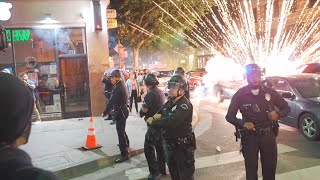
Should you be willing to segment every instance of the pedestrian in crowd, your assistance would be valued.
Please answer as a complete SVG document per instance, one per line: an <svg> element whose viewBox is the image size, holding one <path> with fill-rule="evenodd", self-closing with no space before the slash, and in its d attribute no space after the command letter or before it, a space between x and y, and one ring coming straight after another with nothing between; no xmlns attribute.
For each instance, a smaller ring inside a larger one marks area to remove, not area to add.
<svg viewBox="0 0 320 180"><path fill-rule="evenodd" d="M0 179L9 180L23 180L27 179L34 180L38 179L45 180L58 180L59 178L51 172L32 166L32 161L29 155L18 147L28 142L31 129L31 118L34 107L34 98L28 87L16 77L7 73L0 72L0 113L0 122L1 120L0 133Z"/></svg>
<svg viewBox="0 0 320 180"><path fill-rule="evenodd" d="M112 92L114 86L111 82L111 76L110 78L112 71L113 70L106 70L103 75L102 78L102 83L104 83L104 89L103 94L105 95L106 99L106 108L110 100ZM115 120L112 114L113 114L111 110L108 114L104 114L106 113L105 111L102 113L102 117L105 117L107 115L109 116L105 119L108 120L112 120L111 125L114 124L115 124Z"/></svg>
<svg viewBox="0 0 320 180"><path fill-rule="evenodd" d="M165 103L161 114L157 114L147 120L151 127L162 127L164 143L166 159L169 169L172 180L192 180L194 179L193 175L195 171L195 166L194 151L196 147L195 137L192 128L193 107L190 101L185 97L185 93L187 90L187 83L184 77L177 75L173 75L168 83L169 95L169 100Z"/></svg>
<svg viewBox="0 0 320 180"><path fill-rule="evenodd" d="M186 78L185 75L185 71L183 67L179 67L175 70L174 74L177 75L178 75L182 76ZM185 95L187 99L190 99L190 94L189 83L187 79L187 90L185 91Z"/></svg>
<svg viewBox="0 0 320 180"><path fill-rule="evenodd" d="M277 161L277 147L276 138L279 130L278 119L286 117L290 111L290 109L286 101L274 89L261 85L261 68L256 64L248 64L245 68L245 72L247 79L248 85L238 90L235 94L232 99L226 116L226 120L235 126L239 137L241 137L241 151L245 160L246 176L246 180L258 180L257 172L258 168L259 152L262 166L262 173L263 179L270 180L274 180L276 171ZM235 117L239 109L242 115L242 119ZM279 110L275 110L275 105Z"/></svg>
<svg viewBox="0 0 320 180"><path fill-rule="evenodd" d="M148 123L148 129L145 136L144 149L145 156L147 160L150 173L147 180L154 180L158 178L161 174L166 176L165 157L163 146L163 141L160 127L151 127ZM145 97L142 107L140 110L140 117L144 117L145 121L149 118L152 117L161 110L166 100L166 98L163 92L156 86L160 83L154 74L147 74L144 80L146 87L147 85L148 92Z"/></svg>
<svg viewBox="0 0 320 180"><path fill-rule="evenodd" d="M144 79L147 74L149 74L149 70L147 69L143 69L141 73L141 80L138 80L141 82L140 89L141 100L144 101L144 98L147 92L147 89L145 84L144 83Z"/></svg>
<svg viewBox="0 0 320 180"><path fill-rule="evenodd" d="M31 80L29 80L28 75L27 73L23 73L19 76L20 78L25 84L29 89L33 96L34 100L34 107L33 111L35 115L35 121L32 122L32 124L39 124L41 121L40 113L39 112L36 105L36 97L35 90L36 86L34 82Z"/></svg>
<svg viewBox="0 0 320 180"><path fill-rule="evenodd" d="M116 128L118 136L119 144L119 148L121 153L121 157L120 157L114 162L119 163L120 163L125 161L129 159L129 139L127 135L125 130L126 126L126 122L129 114L129 111L127 107L128 97L127 93L120 70L113 70L110 76L111 82L115 87L114 88L110 99L105 111L105 114L108 114L113 108L114 112L114 116L116 123Z"/></svg>
<svg viewBox="0 0 320 180"><path fill-rule="evenodd" d="M140 89L135 72L131 72L130 74L130 78L126 81L126 86L129 94L130 100L129 108L131 114L133 101L134 99L136 112L138 115L138 98L140 98Z"/></svg>

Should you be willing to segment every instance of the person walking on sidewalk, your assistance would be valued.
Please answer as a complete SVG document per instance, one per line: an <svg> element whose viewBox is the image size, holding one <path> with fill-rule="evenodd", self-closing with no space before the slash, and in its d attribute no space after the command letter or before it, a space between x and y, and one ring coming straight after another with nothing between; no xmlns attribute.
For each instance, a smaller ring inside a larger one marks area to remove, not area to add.
<svg viewBox="0 0 320 180"><path fill-rule="evenodd" d="M195 136L193 132L192 127L193 107L191 103L185 96L185 91L187 91L187 83L184 77L179 75L175 75L171 77L168 83L169 95L169 100L165 103L161 114L156 114L152 117L148 118L147 121L152 127L161 127L163 132L164 145L165 149L166 159L169 169L172 180L192 180L194 179L193 175L195 171L195 166L194 151L196 148Z"/></svg>
<svg viewBox="0 0 320 180"><path fill-rule="evenodd" d="M162 135L160 127L152 127L148 124L148 129L145 136L144 147L144 152L148 163L150 175L148 176L148 180L154 180L158 178L161 174L166 176L165 158ZM144 101L140 110L140 117L143 117L146 121L150 117L152 117L161 110L166 100L166 98L163 92L157 86L159 82L154 74L149 74L145 77L144 81L148 91L144 99Z"/></svg>
<svg viewBox="0 0 320 180"><path fill-rule="evenodd" d="M36 86L34 82L30 80L29 79L27 73L22 73L20 76L20 78L25 84L29 89L31 92L34 99L34 107L33 112L35 115L35 121L31 124L37 124L41 122L41 119L40 114L37 108L36 103L36 99L35 90Z"/></svg>
<svg viewBox="0 0 320 180"><path fill-rule="evenodd" d="M104 92L103 92L106 98L106 108L110 100L114 85L111 82L111 76L110 78L112 71L113 70L106 70L102 78L102 83L104 83ZM113 115L112 117L112 112L113 111L109 112L108 117L107 116L106 120L111 120L113 121L109 124L115 124L115 121ZM105 110L102 114L102 117L104 117L108 114L105 114Z"/></svg>
<svg viewBox="0 0 320 180"><path fill-rule="evenodd" d="M138 98L140 98L140 91L139 84L137 80L137 78L135 72L131 72L130 74L130 78L126 81L126 84L128 91L130 99L130 112L131 114L133 101L134 99L136 112L138 115Z"/></svg>
<svg viewBox="0 0 320 180"><path fill-rule="evenodd" d="M128 98L127 92L123 81L122 79L121 72L120 70L113 70L110 76L111 78L111 83L115 86L112 93L111 97L107 106L105 112L107 115L113 108L116 122L116 128L118 136L119 146L120 151L121 153L121 157L115 160L116 163L120 163L125 161L129 159L129 139L127 135L125 130L126 126L126 122L129 114L129 111L127 106Z"/></svg>
<svg viewBox="0 0 320 180"><path fill-rule="evenodd" d="M278 119L286 117L290 111L290 108L287 103L276 90L262 85L261 77L262 73L260 67L256 64L248 64L245 68L245 73L248 81L248 85L239 89L232 98L227 112L226 119L229 123L233 124L241 135L241 151L245 160L246 178L248 180L258 180L258 173L257 175L259 156L259 152L260 152L262 172L263 179L268 180L275 180L275 176L277 163L277 146L276 137L278 134L279 128ZM236 117L237 113L240 109L242 116L242 120ZM276 105L277 111L275 108Z"/></svg>
<svg viewBox="0 0 320 180"><path fill-rule="evenodd" d="M51 172L38 168L33 166L30 156L24 151L19 148L19 146L27 143L28 141L31 129L31 118L34 106L34 99L29 89L16 77L7 73L0 72L0 113L0 119L1 123L0 130L0 179L13 180L23 180L28 179L33 180L37 179L46 180L58 180L59 178Z"/></svg>

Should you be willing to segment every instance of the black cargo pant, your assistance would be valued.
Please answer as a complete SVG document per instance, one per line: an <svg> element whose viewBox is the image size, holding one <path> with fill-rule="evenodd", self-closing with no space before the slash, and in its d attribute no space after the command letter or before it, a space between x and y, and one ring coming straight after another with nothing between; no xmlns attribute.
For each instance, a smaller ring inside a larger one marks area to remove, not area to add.
<svg viewBox="0 0 320 180"><path fill-rule="evenodd" d="M241 139L242 151L244 159L245 159L246 177L247 180L258 180L257 169L258 171L258 159L259 161L258 153L260 152L261 163L262 167L262 175L264 180L275 180L275 176L277 163L277 149L276 138L273 132L271 130L268 134L264 135L251 134L243 136Z"/></svg>
<svg viewBox="0 0 320 180"><path fill-rule="evenodd" d="M145 156L147 160L150 173L155 174L157 173L166 174L165 159L165 155L164 150L162 137L160 129L157 129L153 127L148 127L148 129L145 136L144 149Z"/></svg>
<svg viewBox="0 0 320 180"><path fill-rule="evenodd" d="M183 145L178 145L173 148L169 145L165 143L165 148L166 160L172 180L194 180L194 176L193 175L195 171L195 169L194 162L195 164L194 153L195 147L194 147L190 145L186 145L182 144Z"/></svg>
<svg viewBox="0 0 320 180"><path fill-rule="evenodd" d="M126 121L128 117L129 113L128 109L127 108L123 108L121 109L115 109L115 110L116 128L118 136L119 146L120 151L122 156L128 156L129 154L129 139L127 135L125 130L126 126Z"/></svg>

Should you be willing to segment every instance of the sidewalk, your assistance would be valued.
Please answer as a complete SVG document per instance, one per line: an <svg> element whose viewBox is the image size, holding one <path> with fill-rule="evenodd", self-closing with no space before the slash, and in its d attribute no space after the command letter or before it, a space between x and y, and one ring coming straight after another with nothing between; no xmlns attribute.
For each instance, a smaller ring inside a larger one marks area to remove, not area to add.
<svg viewBox="0 0 320 180"><path fill-rule="evenodd" d="M117 155L119 155L118 140L115 125L110 125L110 121L106 121L100 117L94 117L94 122L98 144L103 146L100 150L86 151L78 150L85 144L87 132L89 125L89 117L81 119L72 119L52 121L43 122L37 125L33 125L30 138L27 145L22 146L22 149L28 152L32 159L34 165L38 167L56 172L57 174L65 179L91 173L100 169L113 165L113 162ZM130 145L131 155L135 156L143 153L144 138L147 128L143 119L134 113L134 115L130 115L127 121L126 131L130 140ZM197 128L195 130L197 137L210 127L205 123L198 123L199 119L196 112L198 108L195 102L194 105L194 120L193 124L197 124Z"/></svg>

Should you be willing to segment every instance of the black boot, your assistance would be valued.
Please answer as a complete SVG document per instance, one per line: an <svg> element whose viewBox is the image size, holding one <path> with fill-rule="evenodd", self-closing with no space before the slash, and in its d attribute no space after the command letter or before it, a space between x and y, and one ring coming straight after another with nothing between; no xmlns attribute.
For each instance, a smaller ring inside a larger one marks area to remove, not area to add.
<svg viewBox="0 0 320 180"><path fill-rule="evenodd" d="M155 180L159 178L160 178L160 173L150 173L148 177L148 180Z"/></svg>
<svg viewBox="0 0 320 180"><path fill-rule="evenodd" d="M126 156L122 156L114 161L116 162L114 163L119 163L129 160L129 156L128 155Z"/></svg>
<svg viewBox="0 0 320 180"><path fill-rule="evenodd" d="M111 115L110 115L104 120L113 120L113 119Z"/></svg>

